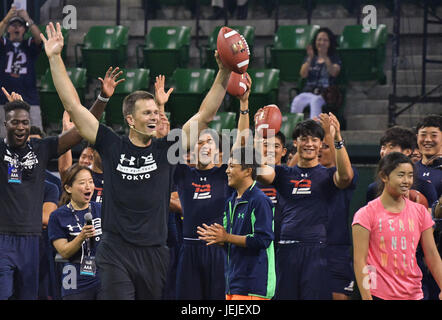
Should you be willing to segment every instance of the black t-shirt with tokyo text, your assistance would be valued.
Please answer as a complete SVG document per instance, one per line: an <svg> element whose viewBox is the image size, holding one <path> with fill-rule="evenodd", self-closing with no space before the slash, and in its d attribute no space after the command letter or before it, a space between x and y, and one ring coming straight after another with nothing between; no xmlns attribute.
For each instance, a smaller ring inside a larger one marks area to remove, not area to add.
<svg viewBox="0 0 442 320"><path fill-rule="evenodd" d="M170 164L167 157L169 147L176 142L167 141L167 138L158 139L154 138L148 147L138 147L132 144L127 136L120 136L104 125L99 125L95 146L102 159L105 184L102 217L103 240L106 241L106 233L110 232L125 241L138 246L147 246L166 245L167 235L167 221L172 183L175 166Z"/></svg>

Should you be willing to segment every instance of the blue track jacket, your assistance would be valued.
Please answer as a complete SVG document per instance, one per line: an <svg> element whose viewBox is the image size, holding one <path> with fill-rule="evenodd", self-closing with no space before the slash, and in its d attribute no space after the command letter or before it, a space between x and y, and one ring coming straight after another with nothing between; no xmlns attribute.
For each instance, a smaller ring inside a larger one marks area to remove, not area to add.
<svg viewBox="0 0 442 320"><path fill-rule="evenodd" d="M273 297L275 290L276 280L275 271L273 220L274 208L270 199L257 187L255 187L256 181L249 187L239 200L235 191L231 197L227 200L224 215L224 227L228 233L238 235L247 235L246 247L239 247L229 243L225 244L227 255L225 272L226 284L226 294L251 295L269 299Z"/></svg>

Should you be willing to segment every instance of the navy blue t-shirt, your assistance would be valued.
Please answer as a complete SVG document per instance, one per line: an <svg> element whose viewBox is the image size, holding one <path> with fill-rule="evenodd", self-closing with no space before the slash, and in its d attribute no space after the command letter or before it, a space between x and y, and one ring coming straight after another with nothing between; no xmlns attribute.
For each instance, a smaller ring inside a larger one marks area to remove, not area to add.
<svg viewBox="0 0 442 320"><path fill-rule="evenodd" d="M58 205L59 197L60 197L58 188L55 184L45 180L44 193L43 203L44 202L50 202L54 203Z"/></svg>
<svg viewBox="0 0 442 320"><path fill-rule="evenodd" d="M295 167L276 166L275 171L276 175L273 184L284 201L281 226L281 240L295 240L305 242L325 242L327 235L326 228L328 220L328 210L333 197L334 197L339 189L334 185L333 178L336 168L326 168L320 165L310 168L301 168L296 165Z"/></svg>
<svg viewBox="0 0 442 320"><path fill-rule="evenodd" d="M277 191L275 187L271 185L267 186L257 182L256 185L262 191L268 196L272 203L274 207L274 233L275 237L274 242L276 245L280 239L280 235L281 221L282 220L281 213L281 206L280 204L282 201L281 197L279 196Z"/></svg>
<svg viewBox="0 0 442 320"><path fill-rule="evenodd" d="M75 214L65 204L53 212L50 217L48 225L48 236L51 243L58 239L67 239L69 243L80 233L85 223L84 216L89 210L88 208L84 210L75 210ZM97 269L96 277L90 276L80 275L80 265L77 261L81 261L82 256L87 255L87 247L86 242L83 242L81 249L68 260L72 261L64 264L63 269L65 274L68 273L71 268L75 268L76 271L77 289L62 285L62 296L78 293L95 286L99 284L99 273ZM101 227L101 204L93 202L90 202L91 206L91 213L93 217L92 221L94 226L96 235L93 239L94 243L91 247L91 256L95 256L101 237L102 232ZM78 217L79 222L76 221L75 215Z"/></svg>
<svg viewBox="0 0 442 320"><path fill-rule="evenodd" d="M92 201L100 203L102 203L103 197L104 178L104 174L102 173L98 173L93 171L92 176L94 183L94 191L91 200Z"/></svg>
<svg viewBox="0 0 442 320"><path fill-rule="evenodd" d="M61 179L52 173L51 171L47 170L46 171L45 180L46 180L56 185L58 189L59 195L60 197L63 192L61 185Z"/></svg>
<svg viewBox="0 0 442 320"><path fill-rule="evenodd" d="M31 105L39 105L39 94L36 85L35 63L42 49L42 44L37 45L32 37L21 42L12 43L7 37L2 37L0 40L0 83L9 92L14 91L22 95L24 101L25 101ZM6 104L7 100L6 96L4 94L0 94L0 104Z"/></svg>
<svg viewBox="0 0 442 320"><path fill-rule="evenodd" d="M354 176L349 186L344 189L338 189L336 195L332 198L332 202L330 203L328 227L327 232L327 245L351 245L351 240L349 222L349 216L350 204L352 197L357 185L358 173L356 169L353 167Z"/></svg>
<svg viewBox="0 0 442 320"><path fill-rule="evenodd" d="M222 225L223 219L225 202L230 197L234 190L228 186L226 171L227 165L224 165L207 170L200 170L188 166L184 164L178 164L175 172L174 179L177 189L183 210L183 237L188 238L197 239L198 235L196 231L197 226L201 226L204 223L208 225L215 223Z"/></svg>
<svg viewBox="0 0 442 320"><path fill-rule="evenodd" d="M431 182L434 186L436 190L437 194L437 198L439 198L442 194L442 170L438 168L434 168L422 164L422 161L418 161L415 165L417 172L418 177ZM429 202L429 206L433 205Z"/></svg>

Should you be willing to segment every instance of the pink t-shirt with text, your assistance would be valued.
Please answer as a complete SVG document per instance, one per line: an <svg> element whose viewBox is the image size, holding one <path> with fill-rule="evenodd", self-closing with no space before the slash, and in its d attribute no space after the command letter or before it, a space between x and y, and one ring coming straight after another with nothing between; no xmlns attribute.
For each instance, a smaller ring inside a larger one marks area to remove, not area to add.
<svg viewBox="0 0 442 320"><path fill-rule="evenodd" d="M385 210L379 197L365 206L357 211L354 217L352 225L358 224L370 231L369 245L366 268L363 272L369 274L371 294L379 298L387 300L418 300L423 298L421 283L422 273L416 261L416 249L419 243L422 232L434 225L431 216L423 205L411 201L405 198L405 208L399 213L393 213Z"/></svg>

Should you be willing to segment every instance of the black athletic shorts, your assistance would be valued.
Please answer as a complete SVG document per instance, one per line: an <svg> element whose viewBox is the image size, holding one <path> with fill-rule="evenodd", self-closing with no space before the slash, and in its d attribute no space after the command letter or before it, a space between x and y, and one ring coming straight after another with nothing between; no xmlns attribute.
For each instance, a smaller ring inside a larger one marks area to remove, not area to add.
<svg viewBox="0 0 442 320"><path fill-rule="evenodd" d="M101 284L101 293L100 298L104 300L156 300L161 299L162 292L166 279L169 260L169 249L165 246L136 246L123 241L117 236L107 233L101 239L96 258L97 266L100 270Z"/></svg>

